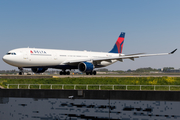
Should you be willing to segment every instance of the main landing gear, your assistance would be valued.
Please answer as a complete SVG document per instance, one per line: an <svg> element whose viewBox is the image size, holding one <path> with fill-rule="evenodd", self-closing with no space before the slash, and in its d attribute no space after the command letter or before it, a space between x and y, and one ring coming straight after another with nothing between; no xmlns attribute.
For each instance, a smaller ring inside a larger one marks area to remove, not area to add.
<svg viewBox="0 0 180 120"><path fill-rule="evenodd" d="M92 71L90 72L86 72L86 75L96 75L96 71Z"/></svg>
<svg viewBox="0 0 180 120"><path fill-rule="evenodd" d="M24 68L18 68L19 70L19 75L23 75L24 74L23 69Z"/></svg>
<svg viewBox="0 0 180 120"><path fill-rule="evenodd" d="M70 71L65 72L67 71L66 70L60 71L59 75L60 74L61 75L70 75Z"/></svg>

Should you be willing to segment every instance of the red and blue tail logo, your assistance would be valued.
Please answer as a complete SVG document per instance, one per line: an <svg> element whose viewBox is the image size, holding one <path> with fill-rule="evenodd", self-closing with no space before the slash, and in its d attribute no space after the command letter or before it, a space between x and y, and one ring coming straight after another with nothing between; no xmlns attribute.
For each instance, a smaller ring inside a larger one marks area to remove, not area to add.
<svg viewBox="0 0 180 120"><path fill-rule="evenodd" d="M122 53L123 46L125 35L124 31L123 33L122 31L116 42L113 48L109 53Z"/></svg>

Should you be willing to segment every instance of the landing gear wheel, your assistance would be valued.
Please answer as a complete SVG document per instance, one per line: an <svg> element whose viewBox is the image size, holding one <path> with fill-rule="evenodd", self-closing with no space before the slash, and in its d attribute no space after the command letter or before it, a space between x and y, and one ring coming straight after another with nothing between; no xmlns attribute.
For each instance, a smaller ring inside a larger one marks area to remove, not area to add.
<svg viewBox="0 0 180 120"><path fill-rule="evenodd" d="M70 72L68 71L65 73L68 75L70 75Z"/></svg>
<svg viewBox="0 0 180 120"><path fill-rule="evenodd" d="M63 75L70 75L70 71L67 71L67 73L64 69L64 71L60 71L60 73L58 74Z"/></svg>
<svg viewBox="0 0 180 120"><path fill-rule="evenodd" d="M22 72L19 72L19 75L22 75Z"/></svg>
<svg viewBox="0 0 180 120"><path fill-rule="evenodd" d="M86 75L89 75L89 72L86 72Z"/></svg>
<svg viewBox="0 0 180 120"><path fill-rule="evenodd" d="M96 71L93 71L93 74L96 75Z"/></svg>
<svg viewBox="0 0 180 120"><path fill-rule="evenodd" d="M61 70L59 74L62 75L63 75L63 72Z"/></svg>

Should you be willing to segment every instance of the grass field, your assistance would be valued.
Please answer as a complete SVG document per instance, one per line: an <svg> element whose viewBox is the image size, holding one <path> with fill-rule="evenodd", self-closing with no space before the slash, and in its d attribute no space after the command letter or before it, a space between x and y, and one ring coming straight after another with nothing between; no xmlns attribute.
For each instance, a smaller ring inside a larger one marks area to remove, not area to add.
<svg viewBox="0 0 180 120"><path fill-rule="evenodd" d="M67 86L67 84L84 84L88 85L92 84L103 85L180 85L180 77L120 77L114 78L116 77L110 77L84 78L70 78L66 77L68 78L60 78L42 79L0 79L0 86L4 86L2 87L6 88L8 84L65 84L64 89L74 89L74 86ZM125 86L114 86L114 89L117 90L122 90L126 89ZM151 86L142 87L142 90L153 90L155 89ZM156 90L166 90L170 89L166 86L162 87L156 87ZM112 89L112 86L102 86L101 89L102 90ZM43 85L45 86L41 86L41 89L50 89L51 86L49 85ZM139 90L139 87L133 86L131 87L130 87L127 89L134 90ZM99 86L88 86L88 89L99 89ZM76 89L86 89L86 86L76 86ZM38 85L33 85L29 88L34 89L38 89L39 87ZM61 89L62 87L61 85L59 86L53 86L53 89ZM171 90L180 90L180 88L178 87L171 87ZM20 86L21 90L23 88L28 88L28 85L23 85L25 86ZM11 86L8 88L17 88L17 86Z"/></svg>

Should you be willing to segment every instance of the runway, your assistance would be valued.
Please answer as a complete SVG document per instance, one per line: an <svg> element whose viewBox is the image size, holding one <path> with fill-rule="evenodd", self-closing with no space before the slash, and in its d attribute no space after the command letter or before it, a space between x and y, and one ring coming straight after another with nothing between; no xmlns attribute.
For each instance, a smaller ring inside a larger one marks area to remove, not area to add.
<svg viewBox="0 0 180 120"><path fill-rule="evenodd" d="M99 77L180 77L180 75L0 75L0 78L3 79L34 79L49 78L69 78L67 77L72 78L76 78L80 77L87 78L94 77L92 78Z"/></svg>
<svg viewBox="0 0 180 120"><path fill-rule="evenodd" d="M180 75L67 75L69 76L65 75L56 75L52 77L55 78L59 78L72 77L70 78L76 77L74 78L82 77L86 77L84 78L88 77L86 78L91 77L180 77Z"/></svg>

